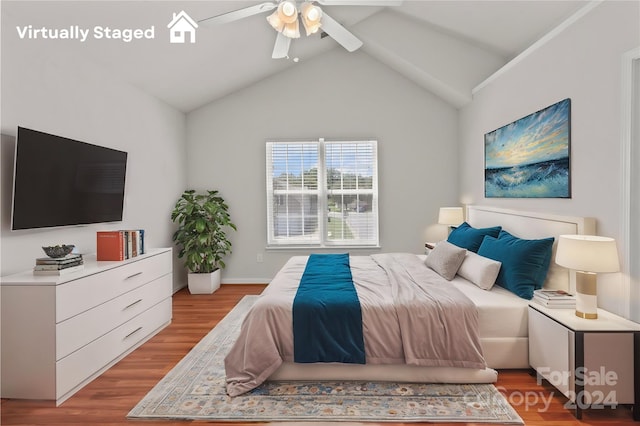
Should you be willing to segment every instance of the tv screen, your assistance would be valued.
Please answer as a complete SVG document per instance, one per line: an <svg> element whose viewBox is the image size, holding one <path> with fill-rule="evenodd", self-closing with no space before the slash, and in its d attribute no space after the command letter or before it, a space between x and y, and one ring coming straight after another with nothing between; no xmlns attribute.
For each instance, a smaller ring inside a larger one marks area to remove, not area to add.
<svg viewBox="0 0 640 426"><path fill-rule="evenodd" d="M121 221L123 213L125 178L127 156L125 152L21 127L18 127L15 158L12 222L12 230L19 230L107 222Z"/></svg>

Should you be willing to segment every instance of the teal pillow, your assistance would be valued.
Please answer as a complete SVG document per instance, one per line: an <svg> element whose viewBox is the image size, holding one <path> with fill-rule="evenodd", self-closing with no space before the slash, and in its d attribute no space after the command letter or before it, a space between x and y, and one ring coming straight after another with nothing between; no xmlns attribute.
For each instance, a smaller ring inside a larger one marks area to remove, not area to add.
<svg viewBox="0 0 640 426"><path fill-rule="evenodd" d="M542 287L550 265L552 247L554 241L553 237L542 239L529 240L518 238L505 231L501 231L498 238L490 237L485 237L478 251L479 255L502 262L502 265L495 283L521 297L530 300L533 296L533 291Z"/></svg>
<svg viewBox="0 0 640 426"><path fill-rule="evenodd" d="M550 242L540 269L535 281L535 289L542 289L547 276L551 261L552 255L552 249L554 238L550 237L551 242Z"/></svg>
<svg viewBox="0 0 640 426"><path fill-rule="evenodd" d="M482 242L484 237L488 235L497 238L501 230L500 226L485 228L474 228L464 221L463 223L451 231L447 241L460 247L473 252L477 252Z"/></svg>

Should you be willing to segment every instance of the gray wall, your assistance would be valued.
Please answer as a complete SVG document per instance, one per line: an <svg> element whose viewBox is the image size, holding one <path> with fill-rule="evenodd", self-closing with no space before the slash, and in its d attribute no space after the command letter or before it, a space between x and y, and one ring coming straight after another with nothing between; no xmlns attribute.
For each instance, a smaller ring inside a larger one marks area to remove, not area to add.
<svg viewBox="0 0 640 426"><path fill-rule="evenodd" d="M2 49L2 95L1 112L2 152L0 164L2 176L1 201L1 274L5 275L33 268L35 258L44 255L40 247L44 245L67 243L75 244L81 253L95 253L95 231L125 228L145 228L148 247L172 247L171 234L173 229L169 219L170 210L186 183L185 160L186 120L185 115L129 85L120 83L99 65L81 59L60 42L54 49L42 42L19 43L15 32L3 32ZM44 230L10 231L12 163L17 125L129 152L125 196L124 220L118 223L59 228ZM174 288L183 284L176 279Z"/></svg>
<svg viewBox="0 0 640 426"><path fill-rule="evenodd" d="M308 250L266 250L265 139L373 138L378 140L379 162L380 237L381 251L423 252L425 241L443 238L446 229L435 224L439 207L457 203L457 110L362 52L348 53L341 49L336 49L307 62L301 62L293 68L188 114L188 185L195 189L218 189L229 204L232 217L238 227L238 232L231 235L234 253L228 257L222 280L227 283L268 282L291 255L309 253ZM257 253L263 254L264 263L257 263ZM369 251L351 250L361 254Z"/></svg>
<svg viewBox="0 0 640 426"><path fill-rule="evenodd" d="M487 204L516 209L593 217L597 219L597 234L620 239L622 194L620 190L622 179L620 171L621 157L621 130L622 87L621 76L622 54L640 45L640 2L604 2L582 18L475 93L473 102L460 111L460 201L464 203ZM571 141L572 199L485 199L483 189L484 150L483 135L495 129L565 98L572 99ZM601 274L598 279L599 306L627 316L631 306L639 307L640 300L629 300L629 294L621 284L621 274Z"/></svg>

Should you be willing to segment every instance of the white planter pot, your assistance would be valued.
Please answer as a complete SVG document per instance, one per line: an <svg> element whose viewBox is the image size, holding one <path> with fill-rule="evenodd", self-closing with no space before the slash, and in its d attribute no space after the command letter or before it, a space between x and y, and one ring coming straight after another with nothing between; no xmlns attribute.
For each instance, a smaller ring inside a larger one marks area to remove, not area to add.
<svg viewBox="0 0 640 426"><path fill-rule="evenodd" d="M220 286L221 274L221 270L218 269L211 273L188 273L188 288L191 294L210 294L217 290Z"/></svg>

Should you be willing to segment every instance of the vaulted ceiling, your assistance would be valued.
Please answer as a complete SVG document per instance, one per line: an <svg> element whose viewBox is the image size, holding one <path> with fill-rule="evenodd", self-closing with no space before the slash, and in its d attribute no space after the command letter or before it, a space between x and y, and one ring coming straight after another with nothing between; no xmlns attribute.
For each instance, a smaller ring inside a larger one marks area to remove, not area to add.
<svg viewBox="0 0 640 426"><path fill-rule="evenodd" d="M343 49L333 39L318 34L293 40L289 59L270 59L276 34L262 14L219 26L199 26L195 43L170 44L167 26L173 14L183 10L196 21L258 3L259 1L111 1L88 0L81 2L59 1L2 1L2 49L25 47L27 42L46 45L50 51L62 49L85 57L130 83L182 111L187 112L270 76L296 66L331 49ZM323 10L359 37L365 45L353 54L371 56L458 108L471 100L471 89L589 2L582 0L541 1L537 0L505 1L483 0L415 1L405 0L401 6L389 7L354 6L323 6ZM25 40L19 38L17 28L31 27L68 28L76 25L87 29L96 26L116 28L154 28L154 39L125 42L121 40Z"/></svg>

